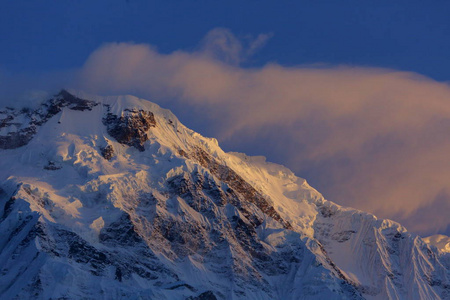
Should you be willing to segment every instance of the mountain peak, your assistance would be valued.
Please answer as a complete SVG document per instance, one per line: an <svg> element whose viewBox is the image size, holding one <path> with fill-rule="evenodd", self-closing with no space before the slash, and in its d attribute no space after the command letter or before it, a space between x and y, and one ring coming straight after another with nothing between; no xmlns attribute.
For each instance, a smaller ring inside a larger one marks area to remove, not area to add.
<svg viewBox="0 0 450 300"><path fill-rule="evenodd" d="M223 152L215 139L207 138L187 128L170 112L149 101L130 96L103 97L63 90L34 110L1 110L0 119L0 225L4 237L0 239L0 296L5 299L38 298L64 298L219 299L364 299L445 299L450 293L448 257L394 221L376 219L373 215L332 203L285 167L266 162L264 158Z"/></svg>

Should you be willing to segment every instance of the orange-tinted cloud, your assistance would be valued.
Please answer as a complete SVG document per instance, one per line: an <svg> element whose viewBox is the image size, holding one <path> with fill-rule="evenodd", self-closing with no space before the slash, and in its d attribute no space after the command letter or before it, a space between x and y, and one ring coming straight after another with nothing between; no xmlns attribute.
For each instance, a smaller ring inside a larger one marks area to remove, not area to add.
<svg viewBox="0 0 450 300"><path fill-rule="evenodd" d="M341 66L299 67L284 67L274 64L252 69L238 67L243 53L250 53L263 44L268 37L262 36L246 49L228 30L215 30L207 36L201 50L194 52L177 51L170 54L161 54L149 45L121 43L105 45L90 55L80 73L78 86L93 93L133 93L159 102L170 101L173 106L188 106L196 118L207 118L219 139L237 148L262 147L261 153L269 153L296 171L299 176L311 178L319 190L332 201L372 212L381 217L388 217L402 222L412 230L427 233L443 232L449 226L448 209L449 197L444 197L450 188L450 86L413 73L382 69ZM445 202L444 209L438 208Z"/></svg>

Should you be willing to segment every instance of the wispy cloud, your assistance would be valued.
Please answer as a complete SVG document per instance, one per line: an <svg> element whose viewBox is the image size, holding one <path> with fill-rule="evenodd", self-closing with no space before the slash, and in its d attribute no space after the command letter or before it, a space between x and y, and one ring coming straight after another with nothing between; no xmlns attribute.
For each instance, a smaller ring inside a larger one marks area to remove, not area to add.
<svg viewBox="0 0 450 300"><path fill-rule="evenodd" d="M248 37L248 41L249 41L248 47L246 51L247 56L249 57L253 55L266 45L269 40L273 37L273 33L260 33L256 38Z"/></svg>
<svg viewBox="0 0 450 300"><path fill-rule="evenodd" d="M239 40L229 29L223 28L215 28L207 33L201 44L199 54L224 62L231 65L238 65L243 62L244 62L265 46L268 41L273 35L273 33L261 33L255 38L248 35Z"/></svg>
<svg viewBox="0 0 450 300"><path fill-rule="evenodd" d="M171 108L189 107L189 120L205 119L210 132L235 150L261 149L260 154L267 154L291 168L300 176L307 178L332 201L372 212L381 217L392 218L403 223L411 230L423 233L443 232L449 228L448 209L450 179L450 90L449 86L413 73L384 69L341 66L323 67L285 67L275 64L268 64L260 68L243 68L238 65L267 41L271 35L262 35L244 43L226 29L215 29L208 34L197 52L176 51L170 54L161 54L150 45L123 43L107 44L92 53L80 71L74 85L90 92L102 94L131 93L159 102L170 102Z"/></svg>

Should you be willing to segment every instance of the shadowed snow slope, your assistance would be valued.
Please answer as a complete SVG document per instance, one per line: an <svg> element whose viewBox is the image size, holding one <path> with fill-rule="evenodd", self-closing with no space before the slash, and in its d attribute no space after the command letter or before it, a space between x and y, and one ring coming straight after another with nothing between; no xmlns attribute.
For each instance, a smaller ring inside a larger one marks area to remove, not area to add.
<svg viewBox="0 0 450 300"><path fill-rule="evenodd" d="M0 113L0 299L259 299L445 299L450 297L450 255L429 245L397 223L332 203L285 167L267 162L263 157L249 157L243 154L222 152L215 139L206 138L182 125L172 113L151 102L130 96L101 97L63 91L34 110L3 109Z"/></svg>

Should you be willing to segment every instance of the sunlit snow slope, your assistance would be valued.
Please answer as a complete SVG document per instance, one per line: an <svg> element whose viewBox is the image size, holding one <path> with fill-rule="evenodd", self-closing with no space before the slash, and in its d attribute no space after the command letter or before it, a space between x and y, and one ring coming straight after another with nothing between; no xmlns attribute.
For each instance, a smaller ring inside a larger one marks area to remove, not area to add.
<svg viewBox="0 0 450 300"><path fill-rule="evenodd" d="M450 299L450 255L430 245L398 224L357 210L342 207L323 199L322 195L285 167L267 162L263 157L251 157L237 153L223 153L215 139L206 138L182 125L172 113L151 102L130 96L101 97L63 91L36 109L17 110L5 108L0 113L0 299Z"/></svg>

